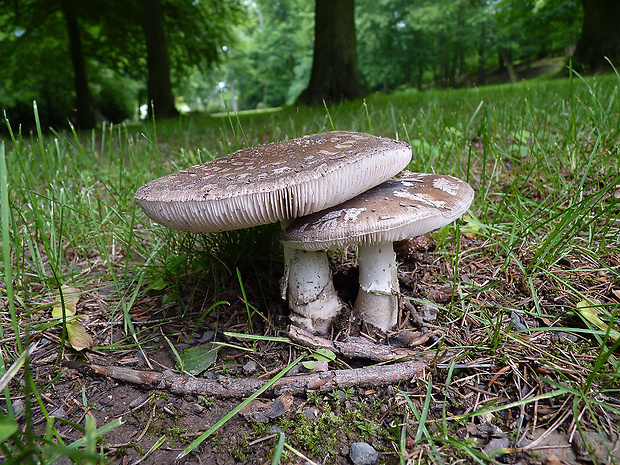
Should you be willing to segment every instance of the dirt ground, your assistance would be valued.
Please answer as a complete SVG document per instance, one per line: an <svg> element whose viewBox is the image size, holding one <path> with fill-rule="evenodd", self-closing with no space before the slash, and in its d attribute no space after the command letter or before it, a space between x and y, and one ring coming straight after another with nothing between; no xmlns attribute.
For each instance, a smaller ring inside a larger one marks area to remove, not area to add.
<svg viewBox="0 0 620 465"><path fill-rule="evenodd" d="M580 326L568 308L574 308L574 297L558 279L535 279L536 301L517 266L505 263L504 258L478 252L486 245L480 238L463 238L456 276L451 247L439 249L429 235L397 246L402 296L425 301L403 299L400 328L388 338L362 326L350 309L344 312L333 335L334 341L363 336L367 341L431 354L424 377L384 386L358 386L333 392L297 395L273 418L260 418L245 411L235 416L191 453L178 461L177 456L189 443L234 409L243 399L187 395L183 396L101 376L92 376L58 366L58 335L37 334L39 345L30 362L33 375L41 388L48 413L83 426L86 415L93 415L100 427L120 417L124 423L103 437L103 452L116 463L131 463L270 464L281 431L290 447L283 452L288 463L312 463L293 452L297 451L316 463L348 464L351 443L368 442L380 453L380 463L399 464L398 452L404 445L409 463L470 463L480 459L447 441L415 440L427 435L459 440L481 456L491 455L495 445L507 452L493 458L503 463L555 465L592 462L596 457L578 448L570 397L553 397L519 405L519 401L554 390L542 377L558 382L578 384L586 375L594 353L588 335L537 328ZM118 294L106 287L83 294L77 307L86 316L82 321L98 347L120 340L116 350L75 351L68 347L59 359L158 372L175 368L175 356L168 342L179 348L214 339L227 345L219 352L217 362L201 377L258 378L268 380L305 350L293 345L272 340L247 341L226 336L224 331L281 337L288 324L286 310L275 289L265 290L245 279L243 291L263 316L254 311L251 328L239 284L232 279L222 294L231 304L219 306L193 331L203 305L198 304L189 312L154 290L133 306L132 316L142 349L138 349L123 327L121 313L110 317L108 310ZM586 257L565 257L555 268L559 276L566 271L573 285L600 302L620 302L620 280L594 269L599 268ZM335 285L345 303L355 300L357 278L353 252L332 255ZM620 426L620 418L606 413L598 419L611 436L598 442L613 449ZM374 361L340 358L329 369L367 367ZM72 425L57 421L58 430L68 444L81 436ZM500 410L455 421L484 405L507 406ZM35 405L32 420L36 428L45 428L44 417ZM426 432L416 418L428 398ZM584 411L579 423L589 430L593 420ZM601 257L607 264L620 265L619 257ZM544 305L544 317L537 317L535 305ZM274 401L274 396L262 396L263 406ZM455 298L459 308L444 311ZM536 448L522 449L539 437ZM194 303L207 297L194 292ZM306 369L298 366L292 370L302 372ZM163 442L150 451L161 437ZM495 325L497 334L488 330ZM418 412L413 412L407 398Z"/></svg>

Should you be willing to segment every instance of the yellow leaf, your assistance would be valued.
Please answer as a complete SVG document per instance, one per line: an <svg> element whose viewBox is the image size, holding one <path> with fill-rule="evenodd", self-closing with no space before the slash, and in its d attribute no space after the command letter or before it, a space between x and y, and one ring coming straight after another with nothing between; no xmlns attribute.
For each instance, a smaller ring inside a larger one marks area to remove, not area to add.
<svg viewBox="0 0 620 465"><path fill-rule="evenodd" d="M74 349L79 351L92 347L92 339L83 326L79 321L73 319L70 321L66 321L67 333L69 342ZM63 286L62 290L65 312L65 318L76 315L77 311L77 305L81 293L81 289L67 287ZM59 296L52 307L52 318L63 318L62 302Z"/></svg>
<svg viewBox="0 0 620 465"><path fill-rule="evenodd" d="M92 345L92 339L86 330L79 321L75 320L74 321L68 322L67 325L68 338L71 345L74 349L80 351L84 349L89 349Z"/></svg>
<svg viewBox="0 0 620 465"><path fill-rule="evenodd" d="M460 229L464 236L470 239L474 239L477 234L480 230L480 225L477 220L473 219L470 215L466 215L462 217L465 221L465 224Z"/></svg>
<svg viewBox="0 0 620 465"><path fill-rule="evenodd" d="M62 291L65 309L65 316L72 316L76 314L76 309L79 298L81 293L80 289L67 287L63 286ZM57 298L52 309L52 318L61 318L63 314L62 309L62 302L59 296Z"/></svg>
<svg viewBox="0 0 620 465"><path fill-rule="evenodd" d="M597 306L601 304L587 299L581 301L577 303L576 307L579 312L586 320L599 329L604 332L606 332L609 326L599 317L600 312ZM615 342L618 338L618 332L611 331L609 337Z"/></svg>

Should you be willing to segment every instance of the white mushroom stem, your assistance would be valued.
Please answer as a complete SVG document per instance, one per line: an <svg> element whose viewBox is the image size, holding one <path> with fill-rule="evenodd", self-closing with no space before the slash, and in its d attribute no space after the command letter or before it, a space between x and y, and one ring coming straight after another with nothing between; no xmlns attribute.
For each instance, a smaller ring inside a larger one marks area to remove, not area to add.
<svg viewBox="0 0 620 465"><path fill-rule="evenodd" d="M327 335L331 329L332 322L343 306L342 301L338 298L332 282L328 259L324 252L312 252L294 249L284 246L285 268L285 280L288 276L286 287L286 294L289 304L291 321L296 325L314 334Z"/></svg>
<svg viewBox="0 0 620 465"><path fill-rule="evenodd" d="M358 296L355 302L355 307L365 322L373 325L384 331L390 331L398 323L398 295L399 287L393 243L389 242L376 245L358 246L359 281L360 287Z"/></svg>

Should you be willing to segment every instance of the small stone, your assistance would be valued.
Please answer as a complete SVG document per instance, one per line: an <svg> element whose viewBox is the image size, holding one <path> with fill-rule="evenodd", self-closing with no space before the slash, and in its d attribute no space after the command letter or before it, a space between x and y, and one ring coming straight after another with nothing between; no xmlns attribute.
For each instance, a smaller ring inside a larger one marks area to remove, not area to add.
<svg viewBox="0 0 620 465"><path fill-rule="evenodd" d="M129 403L129 408L133 409L133 408L137 407L144 401L144 397L143 396L139 396Z"/></svg>
<svg viewBox="0 0 620 465"><path fill-rule="evenodd" d="M64 408L60 407L59 408L53 411L50 415L51 417L62 418L66 415Z"/></svg>
<svg viewBox="0 0 620 465"><path fill-rule="evenodd" d="M315 372L324 372L329 370L328 361L324 360L318 360L320 361L316 361L316 365L312 371Z"/></svg>
<svg viewBox="0 0 620 465"><path fill-rule="evenodd" d="M110 296L115 290L115 285L106 285L98 289L98 293L100 297Z"/></svg>
<svg viewBox="0 0 620 465"><path fill-rule="evenodd" d="M510 442L509 438L505 437L499 438L493 438L484 448L484 452L491 456L496 450L508 448L510 446Z"/></svg>
<svg viewBox="0 0 620 465"><path fill-rule="evenodd" d="M206 409L206 408L198 403L194 403L192 406L192 409L194 413L198 414L202 414Z"/></svg>
<svg viewBox="0 0 620 465"><path fill-rule="evenodd" d="M432 322L436 320L438 315L439 311L438 307L428 304L421 304L419 312L421 317L423 321L428 322Z"/></svg>
<svg viewBox="0 0 620 465"><path fill-rule="evenodd" d="M320 415L320 410L315 407L311 407L306 409L303 412L306 417L307 418L311 420L316 420Z"/></svg>
<svg viewBox="0 0 620 465"><path fill-rule="evenodd" d="M146 359L142 352L140 351L136 353L137 363L136 362L136 367L141 367L145 365L146 365Z"/></svg>
<svg viewBox="0 0 620 465"><path fill-rule="evenodd" d="M512 329L516 331L528 329L527 328L519 314L513 311L512 311L510 316L513 324Z"/></svg>
<svg viewBox="0 0 620 465"><path fill-rule="evenodd" d="M23 413L25 406L24 401L20 399L16 399L12 404L13 415L15 419L16 418L20 417Z"/></svg>
<svg viewBox="0 0 620 465"><path fill-rule="evenodd" d="M277 434L281 432L282 432L282 428L280 426L273 424L275 425L271 425L268 431L269 434Z"/></svg>
<svg viewBox="0 0 620 465"><path fill-rule="evenodd" d="M605 436L593 431L583 431L583 439L580 434L576 434L573 442L573 446L577 451L580 458L592 461L596 463L618 463L620 460L620 447L614 447L614 442Z"/></svg>
<svg viewBox="0 0 620 465"><path fill-rule="evenodd" d="M349 455L350 460L356 465L376 465L378 462L379 455L377 451L370 445L364 442L352 443L350 448Z"/></svg>
<svg viewBox="0 0 620 465"><path fill-rule="evenodd" d="M214 340L215 336L216 333L214 331L210 330L208 330L203 333L200 339L200 342L203 343L211 342Z"/></svg>
<svg viewBox="0 0 620 465"><path fill-rule="evenodd" d="M287 373L287 376L293 376L299 374L301 371L302 373L303 365L300 363L298 363L290 369Z"/></svg>
<svg viewBox="0 0 620 465"><path fill-rule="evenodd" d="M578 341L580 339L574 334L561 331L556 331L558 332L552 332L551 336L551 340L555 342L570 342L574 343Z"/></svg>
<svg viewBox="0 0 620 465"><path fill-rule="evenodd" d="M246 363L243 367L244 372L247 374L251 374L255 372L257 368L257 364L255 361L251 360L250 361Z"/></svg>
<svg viewBox="0 0 620 465"><path fill-rule="evenodd" d="M503 438L507 436L499 427L490 422L486 422L477 426L477 435L484 438Z"/></svg>

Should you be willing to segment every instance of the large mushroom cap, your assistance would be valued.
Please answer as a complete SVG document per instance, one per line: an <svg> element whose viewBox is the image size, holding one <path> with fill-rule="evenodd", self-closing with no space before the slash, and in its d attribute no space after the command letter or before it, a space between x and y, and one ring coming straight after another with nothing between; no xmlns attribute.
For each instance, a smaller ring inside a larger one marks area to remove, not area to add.
<svg viewBox="0 0 620 465"><path fill-rule="evenodd" d="M385 181L405 168L411 159L411 147L406 143L362 133L338 131L311 135L291 140L244 149L224 157L171 174L147 183L137 191L135 198L146 214L155 221L173 229L194 232L212 232L238 229L276 222L310 214L343 202Z"/></svg>
<svg viewBox="0 0 620 465"><path fill-rule="evenodd" d="M289 247L306 250L324 250L343 247L356 244L369 245L396 241L423 234L448 224L458 218L469 208L474 196L474 190L465 182L452 176L404 172L398 179L392 179L344 203L305 217L299 218L283 231L282 242Z"/></svg>

